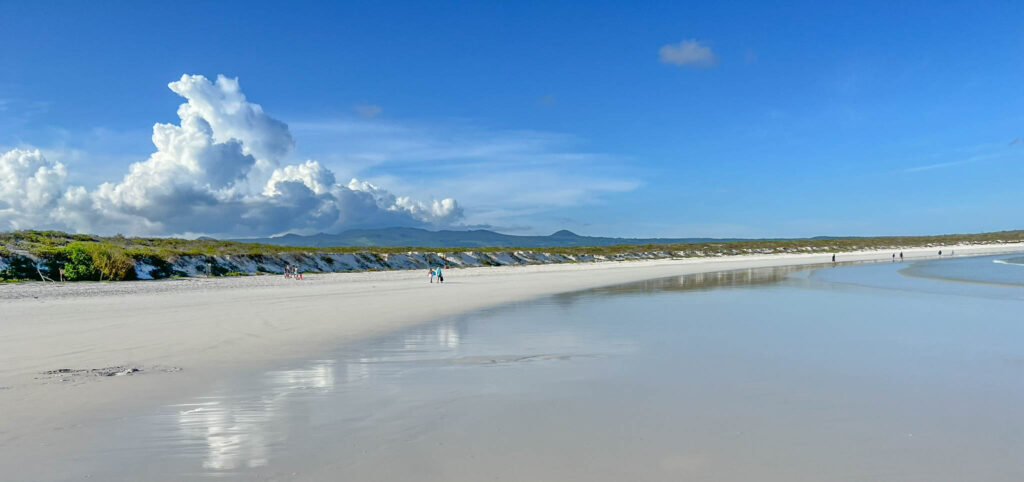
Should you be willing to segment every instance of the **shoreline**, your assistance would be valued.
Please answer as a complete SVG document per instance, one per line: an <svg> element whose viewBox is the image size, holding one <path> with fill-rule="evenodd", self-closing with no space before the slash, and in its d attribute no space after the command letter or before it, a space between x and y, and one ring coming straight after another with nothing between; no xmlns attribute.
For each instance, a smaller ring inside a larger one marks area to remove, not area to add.
<svg viewBox="0 0 1024 482"><path fill-rule="evenodd" d="M54 285L41 283L0 285L1 326L5 335L0 341L0 409L6 414L0 428L0 447L26 443L26 448L52 437L74 436L77 428L86 427L133 409L163 403L208 386L227 373L270 366L283 361L325 353L345 343L449 316L544 296L637 281L698 273L780 266L803 266L830 262L831 255L817 254L750 255L660 260L463 268L448 270L444 285L430 284L421 270L314 274L299 282L272 276ZM1024 252L1024 243L1012 244L915 248L903 249L907 262L934 257L938 250L956 249L961 256ZM892 250L838 253L837 262L889 261ZM47 372L67 369L85 372Z"/></svg>

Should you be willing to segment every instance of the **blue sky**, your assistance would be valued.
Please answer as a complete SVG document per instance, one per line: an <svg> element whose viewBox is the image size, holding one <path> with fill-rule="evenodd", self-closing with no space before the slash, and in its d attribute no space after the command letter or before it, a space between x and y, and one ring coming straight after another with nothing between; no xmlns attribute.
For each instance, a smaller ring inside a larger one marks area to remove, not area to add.
<svg viewBox="0 0 1024 482"><path fill-rule="evenodd" d="M66 166L65 190L79 187L96 197L103 182L118 184L131 167L154 154L153 124L178 124L181 97L167 87L185 74L237 78L246 100L287 125L295 146L274 164L284 166L314 160L343 186L354 176L395 195L425 202L453 197L461 211L431 218L410 208L408 222L431 226L490 226L507 232L545 233L564 228L587 234L637 236L780 236L918 234L1022 229L1024 142L1024 97L1021 93L1024 7L1018 2L883 2L841 6L799 1L782 6L761 3L589 2L343 3L178 2L161 6L126 2L1 2L0 7L0 151L40 149L47 163ZM169 224L134 200L112 195L102 198L118 216L144 216L140 221L119 225L93 212L68 221L53 213L10 221L8 228L50 223L76 230L130 230L145 234L183 234L218 231L199 223ZM349 227L317 221L299 225L248 226L243 235ZM208 198L223 202L253 195L232 187ZM65 213L71 208L54 201L43 208Z"/></svg>

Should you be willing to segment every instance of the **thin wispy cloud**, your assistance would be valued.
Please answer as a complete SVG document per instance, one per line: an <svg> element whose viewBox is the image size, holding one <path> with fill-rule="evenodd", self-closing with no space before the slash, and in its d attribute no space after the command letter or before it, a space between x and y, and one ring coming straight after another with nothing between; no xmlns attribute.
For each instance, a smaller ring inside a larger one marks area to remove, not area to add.
<svg viewBox="0 0 1024 482"><path fill-rule="evenodd" d="M7 131L15 131L34 120L38 120L48 114L52 106L52 102L39 100L34 100L17 97L16 94L0 98L0 110L3 114L0 118L0 132ZM0 96L4 92L0 90Z"/></svg>
<svg viewBox="0 0 1024 482"><path fill-rule="evenodd" d="M694 39L690 39L674 44L669 44L662 46L659 50L659 58L661 62L685 67L704 68L714 66L718 60L711 48Z"/></svg>
<svg viewBox="0 0 1024 482"><path fill-rule="evenodd" d="M905 169L901 172L907 173L911 173L927 171L967 164L975 161L969 160L962 160L960 161L955 161L931 164L918 166Z"/></svg>
<svg viewBox="0 0 1024 482"><path fill-rule="evenodd" d="M936 163L912 167L904 169L900 172L907 173L912 173L928 171L945 168L970 164L998 158L1003 156L1004 154L1000 153L998 154L981 155L962 160Z"/></svg>
<svg viewBox="0 0 1024 482"><path fill-rule="evenodd" d="M303 154L334 160L362 169L386 165L391 168L414 167L422 164L433 170L448 166L468 167L477 164L496 168L578 163L598 164L613 160L611 156L576 148L582 142L574 136L560 133L530 130L497 130L457 121L435 121L428 123L413 121L387 121L352 119L338 119L289 123L295 133L304 140Z"/></svg>
<svg viewBox="0 0 1024 482"><path fill-rule="evenodd" d="M325 161L332 170L369 179L374 182L419 198L456 197L464 208L465 223L481 225L514 225L531 223L529 216L555 209L601 205L609 200L609 196L636 190L644 183L626 166L628 160L579 148L584 141L567 134L527 130L495 130L461 121L423 123L353 119L340 119L314 122L290 122L294 132L311 150L308 155Z"/></svg>
<svg viewBox="0 0 1024 482"><path fill-rule="evenodd" d="M758 54L754 51L748 48L744 55L744 63L749 65L758 62Z"/></svg>
<svg viewBox="0 0 1024 482"><path fill-rule="evenodd" d="M381 113L383 108L378 105L370 104L359 104L354 107L359 116L366 119L371 119L375 117Z"/></svg>

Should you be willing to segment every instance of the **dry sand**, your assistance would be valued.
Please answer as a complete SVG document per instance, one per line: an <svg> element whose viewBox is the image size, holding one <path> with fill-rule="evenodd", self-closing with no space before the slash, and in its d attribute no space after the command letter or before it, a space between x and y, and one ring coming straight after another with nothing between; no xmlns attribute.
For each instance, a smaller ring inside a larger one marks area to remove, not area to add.
<svg viewBox="0 0 1024 482"><path fill-rule="evenodd" d="M27 283L0 286L0 414L0 448L28 450L61 433L114 417L126 410L166 402L174 397L196 392L230 371L262 368L287 359L316 357L345 342L458 313L541 296L634 281L702 272L776 266L828 263L831 255L750 255L733 257L454 269L447 271L445 284L430 284L425 270L308 275L303 281L286 280L279 276L110 283L47 284ZM1024 250L1024 244L1011 245L934 247L903 250L908 259L934 256L940 248L944 254L955 249L957 255L988 254ZM840 253L838 261L889 261L893 251Z"/></svg>

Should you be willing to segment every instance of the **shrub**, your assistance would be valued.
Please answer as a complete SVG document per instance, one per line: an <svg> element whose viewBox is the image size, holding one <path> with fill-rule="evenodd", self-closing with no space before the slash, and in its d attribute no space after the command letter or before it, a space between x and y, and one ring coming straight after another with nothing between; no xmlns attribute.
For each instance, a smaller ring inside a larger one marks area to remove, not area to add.
<svg viewBox="0 0 1024 482"><path fill-rule="evenodd" d="M126 280L135 278L135 261L124 248L106 243L80 242L74 242L69 244L62 249L62 256L65 260L64 266L65 278L70 281L93 280Z"/></svg>
<svg viewBox="0 0 1024 482"><path fill-rule="evenodd" d="M93 264L95 268L101 275L101 279L116 280L126 280L135 278L135 262L133 258L129 256L124 248L104 243L96 243L92 252Z"/></svg>
<svg viewBox="0 0 1024 482"><path fill-rule="evenodd" d="M74 242L69 244L63 249L63 253L66 260L64 265L65 277L68 281L95 280L99 278L100 273L95 268L92 255L88 245L84 242Z"/></svg>

